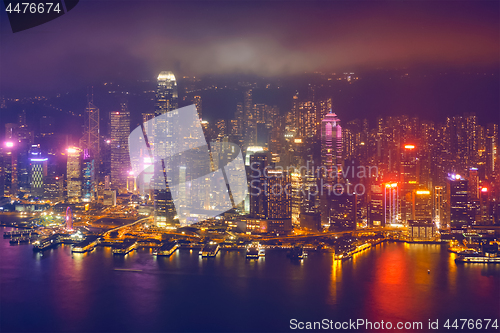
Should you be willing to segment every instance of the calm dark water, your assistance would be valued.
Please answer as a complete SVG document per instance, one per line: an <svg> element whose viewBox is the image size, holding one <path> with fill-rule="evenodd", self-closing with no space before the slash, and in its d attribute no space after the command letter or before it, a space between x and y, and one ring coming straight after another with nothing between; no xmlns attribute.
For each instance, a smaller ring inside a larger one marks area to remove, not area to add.
<svg viewBox="0 0 500 333"><path fill-rule="evenodd" d="M169 258L154 258L149 250L141 250L125 256L113 256L109 248L99 247L90 254L71 254L69 246L62 246L42 253L33 253L31 245L11 246L8 241L0 238L0 331L66 332L71 331L129 332L184 331L290 331L289 321L293 318L303 321L365 319L373 321L424 321L424 332L429 319L500 318L500 265L456 265L444 246L394 243L386 243L356 255L350 262L336 263L331 254L312 252L303 262L293 262L287 258L285 250L267 250L266 257L255 261L246 260L243 252L234 251L220 252L216 258L201 259L196 251L180 250ZM116 267L141 270L141 272L115 271ZM10 229L0 228L1 232Z"/></svg>

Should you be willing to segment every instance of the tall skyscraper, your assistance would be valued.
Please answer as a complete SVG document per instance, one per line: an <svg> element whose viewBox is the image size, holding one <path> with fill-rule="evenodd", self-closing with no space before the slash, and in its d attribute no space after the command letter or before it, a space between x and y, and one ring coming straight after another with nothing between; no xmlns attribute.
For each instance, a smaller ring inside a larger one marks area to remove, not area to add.
<svg viewBox="0 0 500 333"><path fill-rule="evenodd" d="M279 169L268 169L266 172L266 194L265 196L267 205L267 213L264 218L271 219L289 219L291 218L290 185L290 181L288 173L286 171Z"/></svg>
<svg viewBox="0 0 500 333"><path fill-rule="evenodd" d="M342 129L340 124L340 120L335 113L330 112L323 118L321 128L321 161L322 159L321 167L327 173L323 175L330 181L333 181L330 178L337 176L335 171L340 169L342 165Z"/></svg>
<svg viewBox="0 0 500 333"><path fill-rule="evenodd" d="M384 189L385 221L385 225L392 224L400 224L400 213L401 215L400 205L399 190L398 183L389 183L385 185Z"/></svg>
<svg viewBox="0 0 500 333"><path fill-rule="evenodd" d="M88 154L91 158L95 160L96 170L99 170L101 160L100 133L100 113L99 109L93 103L93 93L88 101L87 106L85 110L84 125L84 134L82 138L80 144L80 148L88 150ZM98 185L97 184L97 180L96 178L94 186Z"/></svg>
<svg viewBox="0 0 500 333"><path fill-rule="evenodd" d="M30 186L31 194L36 197L42 198L44 192L44 179L47 175L47 164L48 158L44 158L40 149L40 145L32 145L29 156L30 156Z"/></svg>
<svg viewBox="0 0 500 333"><path fill-rule="evenodd" d="M200 119L202 119L202 101L201 96L197 96L199 95L193 97L193 102L195 105Z"/></svg>
<svg viewBox="0 0 500 333"><path fill-rule="evenodd" d="M174 217L176 213L169 188L167 175L170 170L166 170L166 166L158 161L154 165L154 174L153 178L154 186L154 202L155 224L159 227L165 227L174 223ZM170 119L176 118L178 105L178 93L177 82L174 74L170 71L162 71L157 78L156 103L155 116L159 116L169 112L172 116L166 119ZM156 151L164 156L168 156L173 147L176 143L171 134L176 126L175 122L171 120L165 120L164 123L158 121L153 131L153 138L148 138L150 147L152 145Z"/></svg>
<svg viewBox="0 0 500 333"><path fill-rule="evenodd" d="M450 207L450 225L451 229L459 231L468 226L470 222L468 204L469 204L468 195L468 182L459 175L452 175L449 179L448 185L449 183Z"/></svg>
<svg viewBox="0 0 500 333"><path fill-rule="evenodd" d="M83 149L82 185L82 202L93 202L96 198L96 194L97 190L96 185L96 179L95 160L91 157L88 149Z"/></svg>
<svg viewBox="0 0 500 333"><path fill-rule="evenodd" d="M128 137L130 133L130 112L126 111L115 111L111 113L111 180L112 186L119 189L125 189L128 175L130 171L129 149L128 144Z"/></svg>
<svg viewBox="0 0 500 333"><path fill-rule="evenodd" d="M67 193L68 201L73 202L79 202L81 198L81 187L82 183L81 172L81 157L82 149L75 147L69 147L67 150Z"/></svg>
<svg viewBox="0 0 500 333"><path fill-rule="evenodd" d="M256 153L250 156L250 179L249 177L250 185L249 197L250 205L250 213L253 217L260 218L265 218L267 215L267 202L265 196L265 190L266 182L265 171L268 166L268 158L267 154L263 153Z"/></svg>

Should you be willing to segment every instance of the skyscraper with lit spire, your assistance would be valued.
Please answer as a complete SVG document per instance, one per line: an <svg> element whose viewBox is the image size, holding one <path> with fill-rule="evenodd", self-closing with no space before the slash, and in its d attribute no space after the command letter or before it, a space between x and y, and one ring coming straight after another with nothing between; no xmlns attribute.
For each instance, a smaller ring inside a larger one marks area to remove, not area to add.
<svg viewBox="0 0 500 333"><path fill-rule="evenodd" d="M159 152L159 146L163 150L162 155L167 156L172 147L176 144L175 139L171 135L176 124L168 118L174 119L177 112L178 104L178 90L175 75L170 71L162 71L158 76L157 81L156 100L155 117L159 116L171 111L173 117L167 117L163 124L158 120L153 130L153 138L148 138L150 145L154 145L157 152ZM167 178L168 171L163 163L155 163L153 183L155 183L154 192L154 206L155 224L159 227L164 227L172 223L175 215L175 208L172 200L172 196L168 187L164 189Z"/></svg>

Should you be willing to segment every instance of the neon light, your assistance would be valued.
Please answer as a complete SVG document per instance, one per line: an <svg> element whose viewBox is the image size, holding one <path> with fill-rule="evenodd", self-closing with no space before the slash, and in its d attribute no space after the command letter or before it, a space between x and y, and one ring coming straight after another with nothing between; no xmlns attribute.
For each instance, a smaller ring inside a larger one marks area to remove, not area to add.
<svg viewBox="0 0 500 333"><path fill-rule="evenodd" d="M413 149L416 147L413 145L405 145L404 148L407 149Z"/></svg>
<svg viewBox="0 0 500 333"><path fill-rule="evenodd" d="M34 158L30 159L31 161L36 162L41 162L46 161L49 159L47 158Z"/></svg>
<svg viewBox="0 0 500 333"><path fill-rule="evenodd" d="M10 142L6 142L5 145L5 146L10 148L14 146L14 143L9 141Z"/></svg>
<svg viewBox="0 0 500 333"><path fill-rule="evenodd" d="M481 192L486 192L489 190L485 187L483 187L482 189L481 187Z"/></svg>
<svg viewBox="0 0 500 333"><path fill-rule="evenodd" d="M428 190L418 190L417 189L416 194L421 195L426 194L424 195L429 195L430 193L430 191Z"/></svg>

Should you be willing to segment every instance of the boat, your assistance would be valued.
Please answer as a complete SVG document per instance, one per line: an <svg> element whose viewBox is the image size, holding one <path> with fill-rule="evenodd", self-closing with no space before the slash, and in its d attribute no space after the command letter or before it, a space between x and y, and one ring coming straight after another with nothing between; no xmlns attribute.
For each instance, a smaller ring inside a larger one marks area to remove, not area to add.
<svg viewBox="0 0 500 333"><path fill-rule="evenodd" d="M265 251L263 247L257 242L254 242L249 245L248 246L246 252L246 258L249 259L257 259L260 257L266 256L265 255Z"/></svg>
<svg viewBox="0 0 500 333"><path fill-rule="evenodd" d="M307 257L307 254L305 253L302 245L296 245L290 252L289 254L290 258L295 259L299 259L299 260L304 258Z"/></svg>
<svg viewBox="0 0 500 333"><path fill-rule="evenodd" d="M202 257L215 257L219 251L220 248L218 244L214 242L210 242L204 246L201 252Z"/></svg>
<svg viewBox="0 0 500 333"><path fill-rule="evenodd" d="M336 253L334 257L335 260L348 260L352 258L352 253L350 252L344 252L340 253Z"/></svg>
<svg viewBox="0 0 500 333"><path fill-rule="evenodd" d="M179 245L177 242L173 241L174 242L168 242L163 244L160 248L156 249L153 253L153 255L162 256L169 256L171 255L178 249Z"/></svg>
<svg viewBox="0 0 500 333"><path fill-rule="evenodd" d="M493 264L500 264L500 257L477 256L460 255L455 259L455 263L474 263Z"/></svg>

